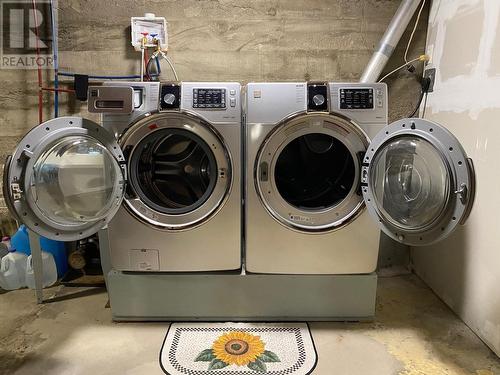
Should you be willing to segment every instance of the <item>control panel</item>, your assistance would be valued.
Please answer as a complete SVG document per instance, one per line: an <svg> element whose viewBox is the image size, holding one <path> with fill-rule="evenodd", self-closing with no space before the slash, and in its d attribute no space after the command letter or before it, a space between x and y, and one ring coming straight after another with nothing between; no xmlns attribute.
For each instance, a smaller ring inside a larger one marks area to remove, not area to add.
<svg viewBox="0 0 500 375"><path fill-rule="evenodd" d="M374 92L373 88L339 88L339 105L340 109L374 109Z"/></svg>
<svg viewBox="0 0 500 375"><path fill-rule="evenodd" d="M218 109L226 109L226 89L222 88L193 88L193 102L192 104L193 108Z"/></svg>
<svg viewBox="0 0 500 375"><path fill-rule="evenodd" d="M184 110L191 111L211 122L223 123L221 122L231 123L241 120L241 102L240 100L241 86L238 82L181 82L181 96L180 111Z"/></svg>
<svg viewBox="0 0 500 375"><path fill-rule="evenodd" d="M330 106L330 111L343 114L362 126L369 136L375 135L370 132L376 132L379 127L374 127L364 128L363 125L387 125L388 117L388 98L387 87L385 83L341 83L333 82L329 84Z"/></svg>

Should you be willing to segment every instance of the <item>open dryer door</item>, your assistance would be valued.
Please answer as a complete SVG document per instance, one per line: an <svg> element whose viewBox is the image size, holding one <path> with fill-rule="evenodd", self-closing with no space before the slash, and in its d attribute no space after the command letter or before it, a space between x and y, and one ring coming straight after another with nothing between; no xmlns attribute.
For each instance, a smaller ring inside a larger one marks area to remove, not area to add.
<svg viewBox="0 0 500 375"><path fill-rule="evenodd" d="M62 117L47 121L34 128L23 138L12 156L5 165L4 175L4 184L5 198L10 209L30 230L48 238L64 241L70 241L86 237L96 232L107 224L117 211L124 197L126 177L123 154L113 135L97 124L89 120L78 117Z"/></svg>
<svg viewBox="0 0 500 375"><path fill-rule="evenodd" d="M389 236L399 242L413 246L426 245L439 241L449 235L457 226L465 222L472 208L475 192L475 176L472 160L468 158L464 150L455 136L442 126L430 121L415 118L399 120L391 124L375 136L365 155L361 176L363 196L369 212L377 221L381 229Z"/></svg>

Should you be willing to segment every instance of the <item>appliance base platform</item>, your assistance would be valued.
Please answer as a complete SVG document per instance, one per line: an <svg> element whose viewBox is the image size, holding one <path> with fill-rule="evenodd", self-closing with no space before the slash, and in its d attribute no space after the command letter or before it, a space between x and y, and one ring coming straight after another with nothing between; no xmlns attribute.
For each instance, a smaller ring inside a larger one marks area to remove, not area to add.
<svg viewBox="0 0 500 375"><path fill-rule="evenodd" d="M106 278L113 319L117 321L366 321L374 317L377 280L376 273L357 275L293 275L271 274L232 274L228 273L178 274L142 273L122 272L111 269Z"/></svg>

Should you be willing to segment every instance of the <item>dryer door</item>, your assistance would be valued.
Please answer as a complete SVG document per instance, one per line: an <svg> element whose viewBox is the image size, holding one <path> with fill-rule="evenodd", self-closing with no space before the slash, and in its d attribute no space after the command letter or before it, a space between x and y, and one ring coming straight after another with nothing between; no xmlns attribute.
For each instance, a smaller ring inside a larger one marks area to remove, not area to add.
<svg viewBox="0 0 500 375"><path fill-rule="evenodd" d="M118 210L124 195L124 186L126 179L123 166L124 157L114 137L102 127L92 121L78 117L62 117L47 121L34 128L23 138L12 156L5 165L4 190L8 206L14 215L32 231L49 238L64 241L70 241L89 236L105 226Z"/></svg>
<svg viewBox="0 0 500 375"><path fill-rule="evenodd" d="M445 128L431 121L416 118L400 120L391 124L375 136L365 156L361 175L363 196L369 212L378 222L381 229L392 238L402 243L414 246L431 244L445 238L460 224L465 223L473 204L475 192L475 176L472 160L468 157L457 139Z"/></svg>

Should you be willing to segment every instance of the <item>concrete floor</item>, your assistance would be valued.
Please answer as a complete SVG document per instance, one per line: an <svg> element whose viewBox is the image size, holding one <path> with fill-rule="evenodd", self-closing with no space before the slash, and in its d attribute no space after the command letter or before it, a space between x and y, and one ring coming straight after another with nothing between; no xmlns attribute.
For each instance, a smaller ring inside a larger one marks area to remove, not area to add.
<svg viewBox="0 0 500 375"><path fill-rule="evenodd" d="M320 360L313 374L357 375L414 374L447 374L500 375L500 360L414 275L380 278L376 320L369 323L312 323L311 327ZM111 323L110 310L106 308L107 296L103 289L85 289L65 288L60 286L49 289L49 293L58 297L58 301L40 306L33 304L33 291L23 290L0 294L0 374L52 374L120 374L163 374L158 364L158 355L168 324L164 323ZM65 298L76 292L79 298Z"/></svg>

